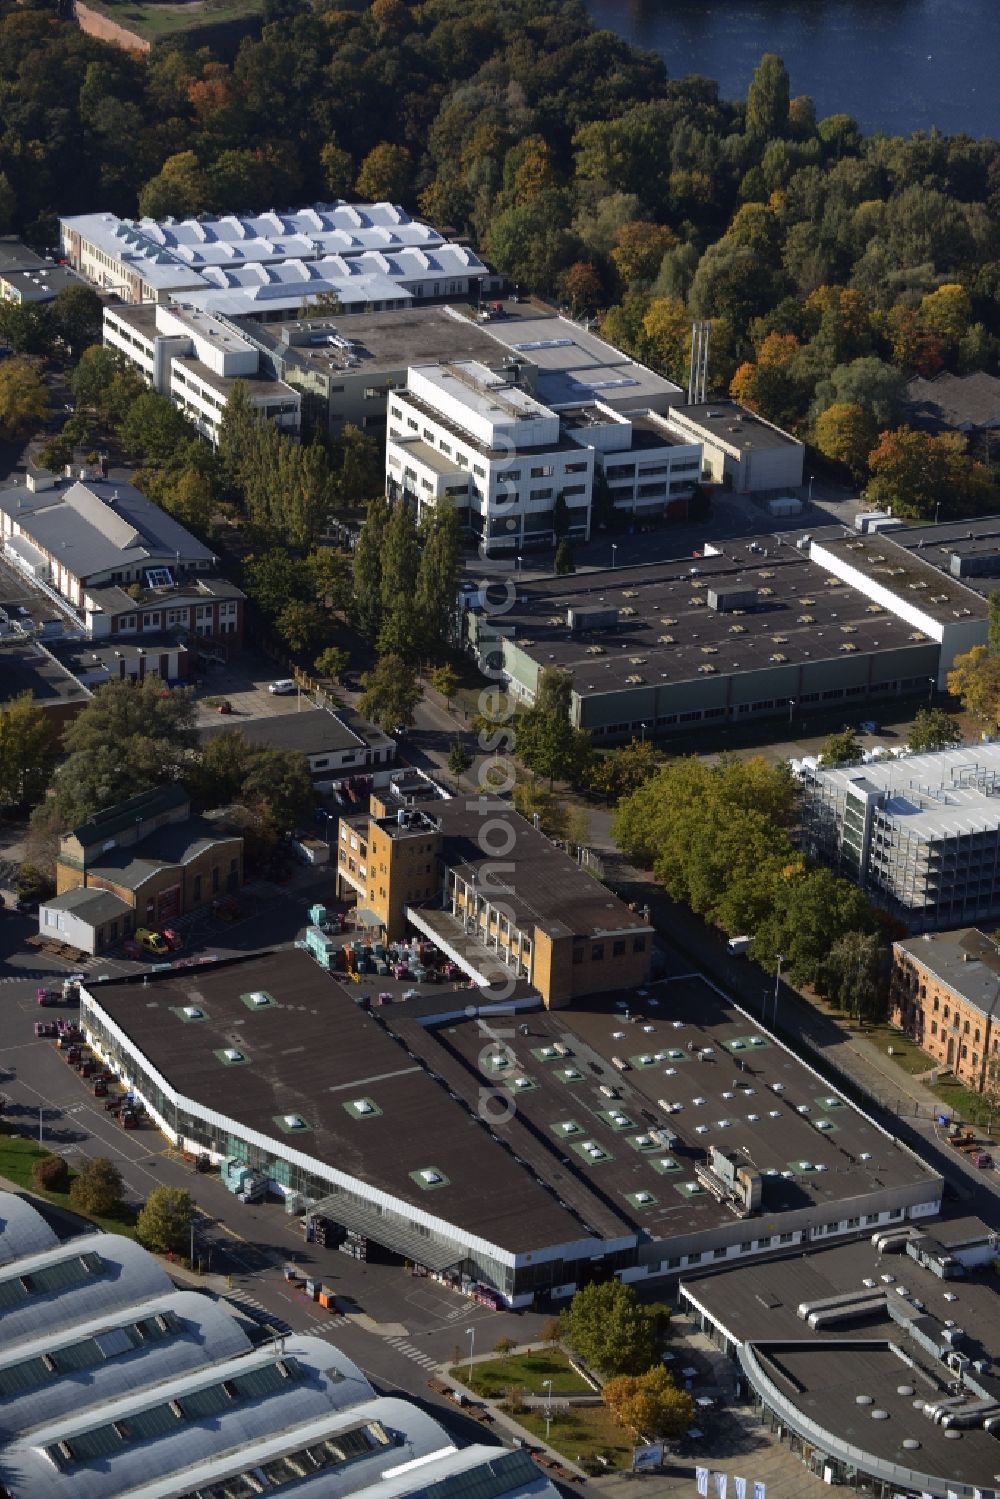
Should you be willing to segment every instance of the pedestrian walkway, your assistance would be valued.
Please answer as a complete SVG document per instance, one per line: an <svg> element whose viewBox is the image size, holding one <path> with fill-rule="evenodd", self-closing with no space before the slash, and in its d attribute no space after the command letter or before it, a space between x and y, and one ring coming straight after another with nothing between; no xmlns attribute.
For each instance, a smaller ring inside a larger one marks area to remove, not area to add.
<svg viewBox="0 0 1000 1499"><path fill-rule="evenodd" d="M436 1371L441 1368L440 1363L400 1336L389 1336L383 1340L405 1357L416 1362L426 1369Z"/></svg>

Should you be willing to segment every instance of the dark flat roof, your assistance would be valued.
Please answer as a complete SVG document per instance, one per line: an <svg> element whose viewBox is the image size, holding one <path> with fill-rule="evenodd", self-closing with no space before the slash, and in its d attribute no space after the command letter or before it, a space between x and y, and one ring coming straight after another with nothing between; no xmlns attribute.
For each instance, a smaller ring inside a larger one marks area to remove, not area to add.
<svg viewBox="0 0 1000 1499"><path fill-rule="evenodd" d="M95 639L82 641L54 640L49 643L49 650L72 672L87 672L103 666L117 676L120 657L129 662L137 661L140 654L153 661L163 650L186 655L189 649L183 642L161 632L144 632L132 638L117 637L109 641Z"/></svg>
<svg viewBox="0 0 1000 1499"><path fill-rule="evenodd" d="M14 640L0 642L0 702L9 702L27 692L31 693L38 704L43 707L69 702L84 701L90 696L89 691L62 665L36 646Z"/></svg>
<svg viewBox="0 0 1000 1499"><path fill-rule="evenodd" d="M470 1114L362 1008L351 994L304 953L292 949L216 968L183 971L152 981L147 989L120 983L103 984L93 996L175 1088L187 1096L293 1149L314 1157L404 1201L514 1252L584 1238L581 1225L504 1150L492 1144L474 1109ZM409 1173L434 1166L448 1179L446 1187L424 1192ZM257 989L273 994L280 1008L252 1013L239 997ZM274 1117L293 1112L302 1116L310 1128L298 1134L283 1134ZM358 1098L369 1098L382 1113L365 1119L354 1118L343 1106ZM214 1053L235 1045L249 1056L248 1065L225 1066ZM173 1011L188 1004L204 1008L205 1021L185 1022ZM478 991L461 990L455 1007L478 1001ZM444 1006L445 992L433 996Z"/></svg>
<svg viewBox="0 0 1000 1499"><path fill-rule="evenodd" d="M845 582L827 583L827 573L789 541L766 535L722 544L724 556L691 557L627 568L597 569L564 577L517 582L517 601L501 615L493 616L499 631L540 666L558 665L572 671L575 691L582 696L618 691L635 684L655 687L771 668L784 663L800 665L934 644L911 625L887 612ZM617 628L571 632L566 620L569 608L619 610ZM754 591L757 604L738 613L717 611L700 602L711 590ZM642 685L625 681L638 674Z"/></svg>
<svg viewBox="0 0 1000 1499"><path fill-rule="evenodd" d="M961 1442L945 1438L943 1429L914 1408L912 1396L898 1394L897 1384L910 1384L927 1399L947 1394L945 1383L955 1376L887 1314L888 1298L899 1298L898 1286L920 1301L932 1335L950 1320L968 1334L960 1349L972 1358L994 1359L1000 1346L1000 1307L990 1275L972 1269L958 1279L941 1279L905 1253L879 1254L868 1238L828 1247L810 1246L808 1254L748 1264L684 1280L685 1290L739 1342L752 1342L787 1398L832 1433L886 1460L901 1461L899 1446L904 1437L915 1437L922 1443L905 1464L930 1475L992 1486L992 1475L998 1469L996 1439L980 1430L965 1430ZM876 1282L871 1295L886 1297L882 1306L828 1329L812 1329L797 1311L799 1304L865 1290L865 1280ZM931 1221L924 1226L929 1240L947 1243L987 1235L986 1225L963 1219L953 1223ZM875 1405L889 1411L889 1421L873 1422L856 1400L858 1393L873 1395ZM891 1349L896 1346L913 1362L907 1366Z"/></svg>
<svg viewBox="0 0 1000 1499"><path fill-rule="evenodd" d="M752 412L729 400L721 399L716 401L675 406L670 414L694 422L708 439L715 437L721 442L745 449L777 449L789 447L801 447L800 441L789 434L768 424Z"/></svg>
<svg viewBox="0 0 1000 1499"><path fill-rule="evenodd" d="M433 824L444 837L443 862L469 882L487 866L482 888L487 898L509 907L518 925L533 924L556 937L572 933L596 936L606 932L651 930L648 922L582 869L547 837L503 801L460 797L426 806L413 816L409 826L400 826L395 818L378 819L380 827L394 837L416 836ZM492 818L502 818L504 841L512 840L501 861L483 845L484 824Z"/></svg>
<svg viewBox="0 0 1000 1499"><path fill-rule="evenodd" d="M917 425L936 431L948 428L970 430L1000 426L1000 379L981 370L964 376L943 371L931 380L917 376L905 386L905 393L911 416Z"/></svg>
<svg viewBox="0 0 1000 1499"><path fill-rule="evenodd" d="M310 706L306 709L256 718L234 724L216 725L200 730L201 738L213 738L236 731L242 733L247 742L255 747L298 751L307 755L318 755L363 747L366 741L335 714L323 709Z"/></svg>
<svg viewBox="0 0 1000 1499"><path fill-rule="evenodd" d="M439 305L428 307L415 307L329 317L291 318L260 325L249 317L235 319L245 333L308 368L319 369L333 377L346 375L353 379L361 375L375 378L440 358L478 358L489 364L501 365L505 351L477 325ZM304 343L286 343L280 336L286 329L293 338L300 334L297 325L305 320L312 336L335 332L352 339L351 355L358 363L346 366L344 348L328 344L311 345L306 333Z"/></svg>

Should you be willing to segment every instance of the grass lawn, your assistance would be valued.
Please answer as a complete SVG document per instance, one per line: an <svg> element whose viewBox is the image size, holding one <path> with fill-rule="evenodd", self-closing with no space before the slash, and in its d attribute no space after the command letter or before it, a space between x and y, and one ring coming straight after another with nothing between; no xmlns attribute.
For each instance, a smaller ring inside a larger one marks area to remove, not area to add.
<svg viewBox="0 0 1000 1499"><path fill-rule="evenodd" d="M469 1369L467 1364L457 1364L449 1371L452 1376L487 1399L501 1399L511 1387L522 1388L527 1394L542 1395L546 1393L542 1380L551 1380L553 1396L569 1394L593 1394L593 1390L571 1367L565 1355L557 1350L553 1350L473 1364L473 1382L469 1386Z"/></svg>
<svg viewBox="0 0 1000 1499"><path fill-rule="evenodd" d="M971 1123L985 1128L991 1125L1000 1112L991 1104L989 1099L967 1089L952 1077L943 1079L931 1089L948 1111ZM990 1138L995 1141L997 1135L993 1133Z"/></svg>
<svg viewBox="0 0 1000 1499"><path fill-rule="evenodd" d="M901 1032L885 1022L875 1025L870 1025L857 1029L856 1034L876 1046L881 1052L886 1053L889 1046L893 1048L892 1060L906 1072L912 1075L918 1075L940 1065Z"/></svg>
<svg viewBox="0 0 1000 1499"><path fill-rule="evenodd" d="M150 41L162 37L258 15L262 8L261 0L183 0L179 3L135 3L131 0L85 0L91 8Z"/></svg>
<svg viewBox="0 0 1000 1499"><path fill-rule="evenodd" d="M554 1413L550 1428L549 1445L572 1461L588 1462L599 1454L609 1459L609 1465L615 1469L631 1468L633 1445L628 1435L614 1423L605 1406L571 1407L563 1413ZM535 1408L515 1416L516 1421L535 1436L545 1440L546 1423L543 1410Z"/></svg>
<svg viewBox="0 0 1000 1499"><path fill-rule="evenodd" d="M52 1204L67 1211L76 1212L70 1203L68 1192L40 1192L32 1185L32 1168L35 1161L52 1153L36 1142L17 1135L0 1132L0 1174L18 1186L32 1191ZM108 1216L91 1216L90 1221L106 1232L134 1237L135 1210L123 1204L117 1212ZM78 1173L71 1172L71 1177Z"/></svg>

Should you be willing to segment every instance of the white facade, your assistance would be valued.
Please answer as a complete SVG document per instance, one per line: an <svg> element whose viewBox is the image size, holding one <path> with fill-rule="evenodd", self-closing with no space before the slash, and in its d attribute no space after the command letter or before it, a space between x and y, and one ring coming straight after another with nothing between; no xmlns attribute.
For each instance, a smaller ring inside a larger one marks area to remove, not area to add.
<svg viewBox="0 0 1000 1499"><path fill-rule="evenodd" d="M419 511L444 499L455 505L485 554L516 552L519 547L551 542L556 497L561 494L569 507L570 535L588 539L595 456L593 447L584 447L562 436L559 416L509 380L477 362L410 368L405 391L390 393L386 461L387 487L414 497Z"/></svg>
<svg viewBox="0 0 1000 1499"><path fill-rule="evenodd" d="M235 379L243 380L252 405L284 430L297 435L301 424L301 393L284 383L259 377L259 350L226 321L185 303L170 302L139 310L108 306L103 313L104 342L140 371L158 393L167 395L213 445L217 443L223 412Z"/></svg>
<svg viewBox="0 0 1000 1499"><path fill-rule="evenodd" d="M315 205L302 211L183 220L123 220L112 214L88 214L61 220L62 247L69 263L98 286L135 305L158 303L181 293L204 310L269 318L292 313L311 297L328 293L338 296L346 308L400 306L412 300L465 295L492 277L473 250L447 241L433 227L414 220L400 206L389 203L355 205L341 202Z"/></svg>

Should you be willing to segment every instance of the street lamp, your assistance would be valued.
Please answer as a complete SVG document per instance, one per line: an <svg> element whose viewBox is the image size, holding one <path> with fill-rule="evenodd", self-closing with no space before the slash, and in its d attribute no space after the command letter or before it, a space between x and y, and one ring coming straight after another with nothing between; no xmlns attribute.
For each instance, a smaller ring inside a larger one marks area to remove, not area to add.
<svg viewBox="0 0 1000 1499"><path fill-rule="evenodd" d="M466 1334L470 1340L469 1367L469 1377L468 1382L471 1389L472 1386L472 1368L474 1355L475 1337L475 1328L468 1328Z"/></svg>
<svg viewBox="0 0 1000 1499"><path fill-rule="evenodd" d="M551 1411L552 1391L552 1379L547 1379L542 1381L542 1385L547 1391L545 1414L546 1428L546 1442L548 1442L552 1417Z"/></svg>
<svg viewBox="0 0 1000 1499"><path fill-rule="evenodd" d="M647 726L646 722L640 722L641 739L641 743L645 744L644 743L645 733Z"/></svg>
<svg viewBox="0 0 1000 1499"><path fill-rule="evenodd" d="M614 569L616 566L616 562L617 544L612 544L611 550L612 552L612 568Z"/></svg>
<svg viewBox="0 0 1000 1499"><path fill-rule="evenodd" d="M776 1021L782 966L784 959L781 953L776 954L777 966L774 993L774 1001L772 1023L772 1029L776 1029Z"/></svg>
<svg viewBox="0 0 1000 1499"><path fill-rule="evenodd" d="M928 703L931 704L933 697L933 693L936 686L936 678L932 676L928 677L929 688Z"/></svg>
<svg viewBox="0 0 1000 1499"><path fill-rule="evenodd" d="M794 709L797 705L797 701L793 698L789 698L788 702L789 712L789 724L791 724L793 720Z"/></svg>
<svg viewBox="0 0 1000 1499"><path fill-rule="evenodd" d="M519 580L521 574L522 562L522 554L517 554L516 559L516 576Z"/></svg>

